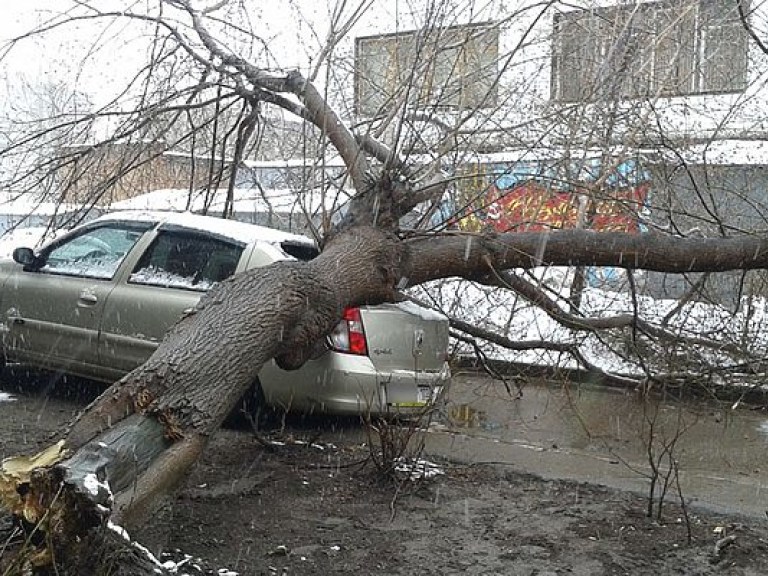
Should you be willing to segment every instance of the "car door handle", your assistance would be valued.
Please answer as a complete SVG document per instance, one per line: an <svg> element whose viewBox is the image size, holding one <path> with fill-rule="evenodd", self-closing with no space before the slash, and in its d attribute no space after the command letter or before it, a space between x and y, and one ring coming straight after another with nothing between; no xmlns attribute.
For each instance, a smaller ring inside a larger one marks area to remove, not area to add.
<svg viewBox="0 0 768 576"><path fill-rule="evenodd" d="M79 295L78 304L81 304L89 306L95 305L98 301L98 297L94 293L89 290L83 290Z"/></svg>
<svg viewBox="0 0 768 576"><path fill-rule="evenodd" d="M8 320L13 324L24 324L24 320L17 309L15 307L11 307L6 313Z"/></svg>

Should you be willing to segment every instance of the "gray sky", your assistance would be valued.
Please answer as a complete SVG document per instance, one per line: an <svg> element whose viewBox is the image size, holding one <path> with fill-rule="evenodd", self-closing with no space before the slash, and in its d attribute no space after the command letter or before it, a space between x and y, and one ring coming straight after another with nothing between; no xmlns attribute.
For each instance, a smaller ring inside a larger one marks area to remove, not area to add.
<svg viewBox="0 0 768 576"><path fill-rule="evenodd" d="M0 101L13 101L24 96L19 94L24 81L43 85L61 83L88 95L97 108L109 101L124 88L126 81L149 60L149 31L136 22L123 19L110 23L102 19L65 25L41 37L31 38L17 44L8 52L0 51L0 77L5 85ZM330 29L330 15L336 3L332 0L248 0L250 24L258 37L266 43L276 62L283 68L299 68L306 72L320 52ZM356 36L414 28L419 22L411 17L411 11L420 12L429 0L376 0L365 13L348 37L340 52L351 59L352 53L352 39ZM62 16L76 4L73 0L26 0L15 2L6 0L0 26L0 46L7 45L8 40ZM460 18L477 16L480 5L488 7L500 0L452 0L452 13ZM91 4L105 11L135 8L138 12L147 5L147 0L90 0ZM364 0L346 0L347 15L360 3L369 3ZM199 5L212 4L215 0L204 0ZM256 51L262 48L262 43L254 43ZM166 15L175 11L166 7ZM215 13L225 15L225 9Z"/></svg>
<svg viewBox="0 0 768 576"><path fill-rule="evenodd" d="M41 36L24 40L13 46L0 60L0 73L11 87L23 77L29 80L41 78L49 82L59 81L76 87L92 96L96 104L102 103L121 87L125 79L147 61L149 46L138 23L120 20L108 25L104 20L67 25ZM327 8L325 3L314 0L298 0L291 2L254 2L253 25L285 67L307 66L313 49L313 30L324 36L327 29ZM24 2L9 2L0 21L0 46L6 46L9 39L23 34L59 16L73 5L69 0L24 0ZM126 4L115 0L97 0L96 5L107 10Z"/></svg>

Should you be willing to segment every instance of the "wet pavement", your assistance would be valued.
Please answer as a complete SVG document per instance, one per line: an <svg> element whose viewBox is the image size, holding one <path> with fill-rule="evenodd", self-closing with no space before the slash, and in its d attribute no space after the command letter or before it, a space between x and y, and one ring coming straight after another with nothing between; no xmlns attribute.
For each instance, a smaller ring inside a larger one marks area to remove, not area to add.
<svg viewBox="0 0 768 576"><path fill-rule="evenodd" d="M475 373L455 373L441 421L430 426L426 439L426 453L466 462L493 463L549 478L573 479L647 494L652 472L649 464L648 439L653 436L652 455L664 473L669 467L669 453L678 464L681 490L687 501L722 513L743 514L768 521L768 412L763 410L731 409L731 405L702 402L648 401L634 391L571 383L527 383L519 399L513 386L509 395L503 383ZM17 398L35 422L34 427L52 433L99 393L99 385L55 388L43 381L30 379L27 399ZM340 426L321 419L312 425L323 429L323 437L332 442L334 433L367 441L366 431L355 420ZM22 443L26 426L11 427ZM671 486L666 499L676 499L676 487ZM0 444L0 458L7 455ZM13 394L17 389L0 386ZM38 433L34 436L41 441L45 436Z"/></svg>
<svg viewBox="0 0 768 576"><path fill-rule="evenodd" d="M647 493L652 475L651 456L663 476L673 460L677 463L682 494L692 504L731 514L735 513L767 519L768 513L768 413L699 401L687 402L650 400L631 390L621 390L591 385L544 383L526 385L520 398L511 397L503 383L472 374L456 374L450 390L446 410L449 426L437 425L431 427L427 443L428 452L470 462L491 462L550 478L568 478ZM666 499L676 499L678 489L672 484Z"/></svg>

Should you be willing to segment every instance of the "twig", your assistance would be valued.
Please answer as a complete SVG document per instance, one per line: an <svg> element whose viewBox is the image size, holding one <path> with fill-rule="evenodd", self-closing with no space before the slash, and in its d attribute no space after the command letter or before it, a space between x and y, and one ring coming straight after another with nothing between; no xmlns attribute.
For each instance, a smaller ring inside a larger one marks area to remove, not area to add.
<svg viewBox="0 0 768 576"><path fill-rule="evenodd" d="M486 353L482 350L475 339L459 333L455 331L451 331L451 337L466 343L473 347L475 355L484 371L493 378L501 381L504 385L508 395L514 399L522 398L523 394L523 389L517 380L513 381L518 394L513 395L507 378L489 364Z"/></svg>
<svg viewBox="0 0 768 576"><path fill-rule="evenodd" d="M722 560L722 555L727 548L735 543L736 539L736 535L729 535L720 539L715 543L714 550L714 557L713 562L716 563Z"/></svg>

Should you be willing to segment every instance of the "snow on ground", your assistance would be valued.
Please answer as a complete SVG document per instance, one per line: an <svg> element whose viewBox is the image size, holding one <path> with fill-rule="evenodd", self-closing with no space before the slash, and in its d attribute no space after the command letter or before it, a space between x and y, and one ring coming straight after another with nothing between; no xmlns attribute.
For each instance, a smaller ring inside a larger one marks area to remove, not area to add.
<svg viewBox="0 0 768 576"><path fill-rule="evenodd" d="M0 392L0 403L5 402L12 402L16 400L15 397L8 393L1 391Z"/></svg>
<svg viewBox="0 0 768 576"><path fill-rule="evenodd" d="M444 470L435 463L419 458L415 458L399 457L394 460L395 467L394 468L395 473L400 477L411 481L430 480L445 474Z"/></svg>
<svg viewBox="0 0 768 576"><path fill-rule="evenodd" d="M180 576L203 576L207 574L211 574L210 570L203 570L200 565L203 562L198 558L185 554L178 550L171 552L165 552L161 554L159 559L151 552L147 548L131 538L127 531L121 526L108 520L107 527L119 535L131 544L137 551L145 556L154 564L172 574L176 574ZM239 573L225 568L221 568L216 571L217 576L239 576Z"/></svg>
<svg viewBox="0 0 768 576"><path fill-rule="evenodd" d="M294 190L286 188L280 189L238 188L233 191L232 210L236 213L296 212L301 215L304 210L312 214L322 211L333 212L348 200L348 193L343 190L325 194L308 192L299 194ZM220 213L228 200L228 191L224 189L216 190L211 193L204 191L195 191L191 192L187 189L161 189L112 203L111 210L142 210L186 212L200 212L204 210L211 214Z"/></svg>
<svg viewBox="0 0 768 576"><path fill-rule="evenodd" d="M656 361L671 361L670 370L675 366L677 352L721 366L733 361L717 349L719 344L737 344L749 349L753 356L765 356L768 352L768 339L764 336L768 331L768 304L764 298L754 298L748 307L745 299L737 311L711 304L693 301L681 306L678 300L667 300L638 295L633 299L631 293L588 287L583 294L581 310L585 318L602 318L636 314L645 321L666 332L671 338L655 351ZM631 329L615 331L613 337L569 329L551 318L548 314L511 291L478 285L456 279L432 283L412 290L412 294L423 302L430 302L445 313L507 337L514 341L531 342L536 341L575 345L588 362L599 369L615 374L639 376L644 374L642 364L632 352ZM487 358L526 364L578 369L579 364L573 356L565 352L537 349L514 351L489 343L479 343ZM700 346L683 348L683 338L699 338L712 342L713 346ZM473 355L472 347L458 343L460 354ZM567 293L550 279L544 283L555 284L553 292Z"/></svg>

